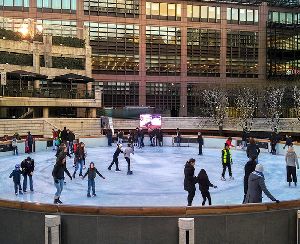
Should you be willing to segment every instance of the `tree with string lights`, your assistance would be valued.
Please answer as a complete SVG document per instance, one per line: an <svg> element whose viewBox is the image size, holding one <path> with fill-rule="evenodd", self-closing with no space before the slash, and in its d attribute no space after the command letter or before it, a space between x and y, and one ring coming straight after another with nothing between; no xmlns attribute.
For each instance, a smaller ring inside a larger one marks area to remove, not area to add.
<svg viewBox="0 0 300 244"><path fill-rule="evenodd" d="M293 90L293 94L294 104L296 115L299 122L300 122L300 88L296 86L295 86Z"/></svg>

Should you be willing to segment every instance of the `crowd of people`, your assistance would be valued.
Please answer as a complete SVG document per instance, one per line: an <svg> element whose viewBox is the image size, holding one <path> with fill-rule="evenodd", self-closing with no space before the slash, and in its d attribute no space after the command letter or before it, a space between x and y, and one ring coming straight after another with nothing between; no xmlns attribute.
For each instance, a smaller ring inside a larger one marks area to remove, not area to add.
<svg viewBox="0 0 300 244"><path fill-rule="evenodd" d="M90 162L88 168L84 174L87 153L84 142L77 143L74 133L70 130L64 127L63 131L52 129L53 143L53 148L56 152L56 161L52 173L54 184L56 188L56 192L54 198L54 203L57 204L63 203L60 199L65 183L65 173L71 180L75 178L78 171L81 179L88 178L87 197L96 196L95 187L95 176L106 179L96 168L94 162ZM244 149L249 160L244 167L244 192L243 203L255 203L262 202L262 191L273 201L279 202L268 190L265 184L264 169L263 165L259 163L259 159L260 149L254 138L248 138L242 137L241 149ZM123 155L127 163L127 175L132 175L131 164L131 157L135 152L134 147L140 148L144 147L144 130L137 128L129 132L126 139L122 130L117 131L117 146L112 158L112 162L108 165L108 170L112 170L113 165L115 165L115 172L120 171L119 164L119 156ZM186 162L184 170L184 188L188 193L187 201L189 206L191 206L196 192L196 184L198 184L203 200L201 205L212 204L211 196L209 190L210 187L217 188L217 186L211 183L205 169L201 169L197 176L195 176L195 166L196 160L192 158ZM30 191L34 192L33 183L34 161L31 157L26 157L20 164L16 164L9 177L13 179L15 191L16 195L25 193L27 190L27 183L29 182ZM297 186L297 179L296 168L299 169L298 158L293 147L293 142L291 137L287 136L284 148L288 147L285 159L286 164L287 181L290 187L292 182ZM229 180L234 180L231 166L233 162L231 148L234 147L231 136L229 137L220 153L222 169L221 176L221 181L227 181L225 175L228 170ZM161 129L152 129L148 131L151 146L163 146L163 134ZM66 166L66 157L70 157L74 156L74 170L72 175ZM204 142L201 132L198 132L197 139L199 147L198 155L202 155ZM279 141L275 133L271 138L271 153L276 155L276 145ZM26 139L29 152L32 152L32 146L33 138L29 131ZM175 137L176 146L180 146L182 136L179 128L177 128ZM12 143L13 148L17 146L16 141L19 135L14 135ZM125 139L127 140L127 147L122 147ZM108 145L114 142L109 140ZM14 151L18 153L17 147ZM23 176L23 183L21 183Z"/></svg>

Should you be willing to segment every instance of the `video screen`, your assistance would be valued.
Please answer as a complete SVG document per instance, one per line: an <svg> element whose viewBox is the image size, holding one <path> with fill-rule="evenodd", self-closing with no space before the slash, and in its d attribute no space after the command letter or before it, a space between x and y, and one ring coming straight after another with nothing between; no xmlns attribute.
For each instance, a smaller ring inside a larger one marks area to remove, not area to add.
<svg viewBox="0 0 300 244"><path fill-rule="evenodd" d="M161 128L161 115L159 114L141 114L140 117L140 126L141 128L145 128L150 129Z"/></svg>

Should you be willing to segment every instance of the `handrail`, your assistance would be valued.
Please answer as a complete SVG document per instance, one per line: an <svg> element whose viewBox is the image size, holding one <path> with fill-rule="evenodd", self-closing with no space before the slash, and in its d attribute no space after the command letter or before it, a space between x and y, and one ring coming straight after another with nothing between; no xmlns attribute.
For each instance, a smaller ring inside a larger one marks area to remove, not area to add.
<svg viewBox="0 0 300 244"><path fill-rule="evenodd" d="M73 214L94 215L117 216L183 216L206 215L235 214L242 214L273 211L292 209L296 209L300 208L300 200L285 201L278 203L247 204L233 205L220 205L214 206L192 207L179 206L177 207L105 207L68 205L59 205L39 203L22 202L6 200L0 200L0 208L4 208L17 209L25 211L33 211L47 213L64 213Z"/></svg>

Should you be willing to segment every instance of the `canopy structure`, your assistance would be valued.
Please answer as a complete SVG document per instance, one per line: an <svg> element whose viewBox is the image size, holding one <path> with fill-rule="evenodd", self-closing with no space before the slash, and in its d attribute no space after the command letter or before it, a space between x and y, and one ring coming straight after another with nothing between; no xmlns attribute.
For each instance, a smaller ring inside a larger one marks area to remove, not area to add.
<svg viewBox="0 0 300 244"><path fill-rule="evenodd" d="M8 72L7 75L8 79L28 80L35 80L46 79L47 77L47 76L36 73L24 71L22 70L18 70L16 71Z"/></svg>
<svg viewBox="0 0 300 244"><path fill-rule="evenodd" d="M90 82L94 82L94 79L89 77L76 74L72 73L67 74L58 76L56 76L53 80L53 81L58 82L66 82L82 84L86 84Z"/></svg>

